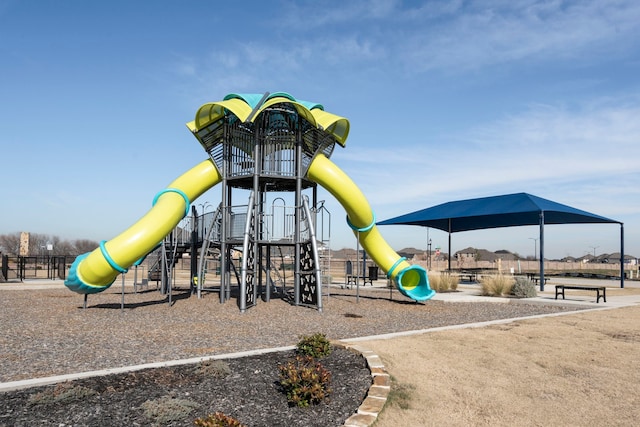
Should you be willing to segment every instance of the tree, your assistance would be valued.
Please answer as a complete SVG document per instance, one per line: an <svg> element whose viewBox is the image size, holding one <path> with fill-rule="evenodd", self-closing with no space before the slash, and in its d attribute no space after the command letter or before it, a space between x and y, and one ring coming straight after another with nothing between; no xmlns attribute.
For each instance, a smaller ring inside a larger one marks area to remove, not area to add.
<svg viewBox="0 0 640 427"><path fill-rule="evenodd" d="M74 247L74 254L77 255L92 251L98 247L99 243L95 241L91 240L83 239L79 239L74 241L73 245Z"/></svg>
<svg viewBox="0 0 640 427"><path fill-rule="evenodd" d="M35 233L30 233L29 242L29 256L49 255L53 256L68 255L76 256L83 253L90 252L99 246L98 242L86 239L79 239L74 241L64 240L57 236ZM20 247L20 232L0 235L0 252L8 255L15 256L19 255Z"/></svg>
<svg viewBox="0 0 640 427"><path fill-rule="evenodd" d="M0 235L0 250L7 255L11 255L16 256L19 254L20 242L20 232L15 233Z"/></svg>

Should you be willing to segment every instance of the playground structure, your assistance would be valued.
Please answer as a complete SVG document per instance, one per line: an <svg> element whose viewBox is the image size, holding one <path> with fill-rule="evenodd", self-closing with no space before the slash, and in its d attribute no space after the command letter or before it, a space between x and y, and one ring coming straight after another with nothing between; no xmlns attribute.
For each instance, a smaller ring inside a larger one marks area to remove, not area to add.
<svg viewBox="0 0 640 427"><path fill-rule="evenodd" d="M377 230L374 215L366 198L349 177L329 159L336 145L345 146L349 130L349 120L325 111L322 105L298 100L284 92L270 94L229 94L221 101L206 104L199 108L193 121L186 124L210 157L182 175L154 197L152 209L131 227L110 241L102 241L98 249L78 257L71 266L65 285L70 289L84 295L104 291L128 268L139 264L146 255L153 251L189 212L192 201L217 184L221 185L222 201L211 219L201 250L201 263L210 245L218 246L220 255L220 302L229 299L234 276L239 288L238 303L240 310L244 311L256 304L259 292L268 300L273 281L270 258L276 248L291 247L293 255L293 301L295 305L310 305L322 310L322 296L321 259L318 246L323 246L323 237L316 237L317 214L322 211L322 202L317 201L317 185L324 187L341 203L347 213L347 220L362 247L395 284L402 294L416 301L429 300L435 293L429 286L427 271L423 267L410 264L390 247ZM283 208L281 225L275 225L273 212L268 212L269 205L293 193L294 206ZM231 271L233 253L241 253L240 273ZM204 285L202 263L195 281L199 295ZM248 192L248 203L235 206L237 193Z"/></svg>

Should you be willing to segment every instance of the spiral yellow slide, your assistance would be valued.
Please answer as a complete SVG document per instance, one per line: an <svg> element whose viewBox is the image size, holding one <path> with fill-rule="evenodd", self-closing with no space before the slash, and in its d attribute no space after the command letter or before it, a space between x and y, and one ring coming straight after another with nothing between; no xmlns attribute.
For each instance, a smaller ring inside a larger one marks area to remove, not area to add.
<svg viewBox="0 0 640 427"><path fill-rule="evenodd" d="M221 174L211 160L205 160L178 178L156 196L150 211L127 230L108 242L101 242L100 247L93 251L79 256L72 265L65 284L72 291L83 294L91 294L100 292L108 288L121 272L126 272L128 268L151 251L176 227L180 220L188 214L191 202L222 180Z"/></svg>
<svg viewBox="0 0 640 427"><path fill-rule="evenodd" d="M375 224L375 217L365 196L350 178L336 165L320 153L312 162L307 173L308 178L324 187L341 203L347 213L347 221L357 235L361 245L377 265L385 271L388 277L394 280L399 291L406 296L417 301L427 300L435 296L435 291L430 288L427 273L421 266L409 264L404 258L399 256L387 243L380 234Z"/></svg>

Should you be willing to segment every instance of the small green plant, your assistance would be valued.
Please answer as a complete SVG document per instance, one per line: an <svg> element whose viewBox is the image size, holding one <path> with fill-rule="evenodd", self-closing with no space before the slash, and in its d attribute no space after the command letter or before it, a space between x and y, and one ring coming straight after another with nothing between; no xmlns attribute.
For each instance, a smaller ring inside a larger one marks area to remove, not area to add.
<svg viewBox="0 0 640 427"><path fill-rule="evenodd" d="M532 298L537 296L537 292L534 283L529 279L525 277L516 277L515 282L511 290L511 294L518 298Z"/></svg>
<svg viewBox="0 0 640 427"><path fill-rule="evenodd" d="M229 364L225 361L221 360L206 360L199 363L196 367L196 372L206 377L223 378L229 375L231 371Z"/></svg>
<svg viewBox="0 0 640 427"><path fill-rule="evenodd" d="M199 427L247 427L237 420L221 412L215 412L214 414L210 414L204 418L199 418L194 421L194 424Z"/></svg>
<svg viewBox="0 0 640 427"><path fill-rule="evenodd" d="M512 288L514 283L514 279L510 276L505 275L502 274L483 276L480 280L482 295L491 296L501 296L510 294Z"/></svg>
<svg viewBox="0 0 640 427"><path fill-rule="evenodd" d="M311 356L311 357L316 359L327 356L331 353L332 349L331 345L325 334L318 333L308 336L302 336L296 346L296 352L301 355Z"/></svg>
<svg viewBox="0 0 640 427"><path fill-rule="evenodd" d="M197 408L199 404L193 401L184 399L178 399L168 395L158 399L145 401L141 406L144 412L144 415L156 425L166 425L172 422L179 421L185 419L193 409Z"/></svg>
<svg viewBox="0 0 640 427"><path fill-rule="evenodd" d="M280 377L280 384L287 397L287 400L290 406L308 407L311 404L317 404L330 394L331 373L311 356L302 356L298 355L294 359L289 361L284 365L279 365Z"/></svg>
<svg viewBox="0 0 640 427"><path fill-rule="evenodd" d="M30 396L29 401L29 405L33 405L53 403L59 404L77 401L81 401L98 393L94 390L83 386L75 386L70 383L59 383L54 388L46 390Z"/></svg>

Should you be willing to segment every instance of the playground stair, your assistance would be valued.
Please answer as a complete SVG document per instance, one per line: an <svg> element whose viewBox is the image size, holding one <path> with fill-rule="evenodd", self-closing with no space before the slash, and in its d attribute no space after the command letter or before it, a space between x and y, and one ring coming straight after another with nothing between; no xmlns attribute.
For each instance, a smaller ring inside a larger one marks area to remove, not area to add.
<svg viewBox="0 0 640 427"><path fill-rule="evenodd" d="M164 255L168 261L168 263L172 268L176 266L177 262L182 258L185 253L190 252L190 246L185 244L180 244L173 247L166 245L164 251ZM148 279L154 281L159 281L162 277L162 264L163 254L161 248L157 250L158 255L156 260L148 270Z"/></svg>

